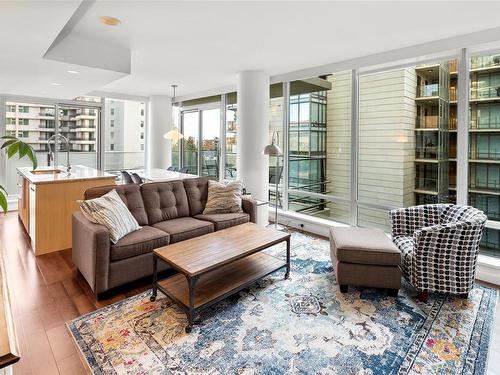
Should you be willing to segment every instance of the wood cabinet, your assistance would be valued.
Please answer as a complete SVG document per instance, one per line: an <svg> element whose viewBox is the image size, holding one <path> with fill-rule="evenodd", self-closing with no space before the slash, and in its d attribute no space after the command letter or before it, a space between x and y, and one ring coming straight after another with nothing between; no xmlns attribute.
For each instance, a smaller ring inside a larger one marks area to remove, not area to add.
<svg viewBox="0 0 500 375"><path fill-rule="evenodd" d="M20 175L18 177L18 209L19 217L23 224L25 228L29 228L29 181L25 178Z"/></svg>
<svg viewBox="0 0 500 375"><path fill-rule="evenodd" d="M100 178L83 178L66 181L62 180L56 180L52 182L39 183L35 180L31 181L25 176L21 174L21 180L19 184L18 215L31 240L32 250L38 255L72 248L72 214L80 209L77 201L83 199L84 192L91 187L110 185L115 185L115 176L110 175Z"/></svg>

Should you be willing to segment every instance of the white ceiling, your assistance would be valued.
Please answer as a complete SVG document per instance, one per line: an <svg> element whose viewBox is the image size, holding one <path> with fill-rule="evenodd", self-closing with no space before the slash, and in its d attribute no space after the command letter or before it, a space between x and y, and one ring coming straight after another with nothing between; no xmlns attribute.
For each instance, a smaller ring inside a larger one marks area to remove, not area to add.
<svg viewBox="0 0 500 375"><path fill-rule="evenodd" d="M273 75L368 55L492 28L500 27L500 2L459 1L451 2L388 2L268 1L264 2L234 1L95 1L69 31L69 36L92 43L131 50L131 74L127 75L107 69L91 68L43 59L44 54L78 7L79 1L0 2L0 92L40 96L72 97L96 90L133 95L171 94L170 84L178 84L180 96L235 84L238 71L254 69L264 70ZM102 25L98 18L104 15L116 17L122 21L121 25L113 27ZM66 71L72 67L81 73L77 75L69 75ZM51 86L52 82L63 83L63 86ZM107 58L100 53L99 58Z"/></svg>

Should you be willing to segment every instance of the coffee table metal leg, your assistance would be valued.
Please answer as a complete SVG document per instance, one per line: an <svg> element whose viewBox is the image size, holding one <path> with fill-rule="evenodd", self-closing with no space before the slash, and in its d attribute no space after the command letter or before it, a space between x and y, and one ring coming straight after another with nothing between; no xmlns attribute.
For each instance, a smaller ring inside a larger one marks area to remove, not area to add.
<svg viewBox="0 0 500 375"><path fill-rule="evenodd" d="M290 236L286 241L287 246L286 253L286 268L285 279L287 279L289 278L290 270Z"/></svg>
<svg viewBox="0 0 500 375"><path fill-rule="evenodd" d="M157 274L158 258L154 253L153 255L153 283L152 294L150 298L150 301L153 302L156 300L158 287L157 283L157 279L158 275Z"/></svg>
<svg viewBox="0 0 500 375"><path fill-rule="evenodd" d="M187 314L188 321L188 325L185 330L188 333L190 333L192 329L194 323L195 313L196 312L194 306L195 290L195 286L198 279L198 277L187 277L187 279L189 290L189 306Z"/></svg>

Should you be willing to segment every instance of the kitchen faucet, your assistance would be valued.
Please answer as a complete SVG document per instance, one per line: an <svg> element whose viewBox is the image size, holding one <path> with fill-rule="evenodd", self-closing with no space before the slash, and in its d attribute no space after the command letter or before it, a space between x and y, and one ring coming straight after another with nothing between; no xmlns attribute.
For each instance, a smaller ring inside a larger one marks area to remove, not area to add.
<svg viewBox="0 0 500 375"><path fill-rule="evenodd" d="M71 169L70 162L70 147L68 139L64 136L60 134L57 134L52 136L47 140L49 151L48 165L50 166L50 159L54 160L54 152L51 147L50 140L54 140L58 137L65 141L67 150L67 166L66 170L69 175Z"/></svg>

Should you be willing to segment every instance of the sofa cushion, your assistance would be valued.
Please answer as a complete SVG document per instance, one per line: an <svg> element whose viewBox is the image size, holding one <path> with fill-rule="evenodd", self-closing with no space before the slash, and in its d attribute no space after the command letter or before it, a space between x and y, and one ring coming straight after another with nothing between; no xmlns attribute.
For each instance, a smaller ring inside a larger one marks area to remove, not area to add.
<svg viewBox="0 0 500 375"><path fill-rule="evenodd" d="M361 228L343 227L330 228L330 242L332 255L340 262L360 264L385 265L390 265L399 266L401 257L399 249L382 231L378 230Z"/></svg>
<svg viewBox="0 0 500 375"><path fill-rule="evenodd" d="M83 214L89 221L103 225L108 229L110 241L114 244L121 238L128 234L141 228L138 224L136 219L132 215L123 201L119 196L115 190L112 190L101 197L87 200L79 201L80 209Z"/></svg>
<svg viewBox="0 0 500 375"><path fill-rule="evenodd" d="M208 181L208 191L207 200L203 214L211 214L234 213L243 212L242 207L242 185L241 181L237 180L232 181L228 180L222 181Z"/></svg>
<svg viewBox="0 0 500 375"><path fill-rule="evenodd" d="M148 219L150 225L167 220L176 218L189 216L189 207L186 193L183 182L179 180L179 181L148 183L141 185L141 191Z"/></svg>
<svg viewBox="0 0 500 375"><path fill-rule="evenodd" d="M209 177L201 177L199 178L187 179L183 181L187 196L190 210L190 216L194 216L203 213L207 201L208 189L208 185Z"/></svg>
<svg viewBox="0 0 500 375"><path fill-rule="evenodd" d="M214 226L211 222L199 220L191 217L183 217L181 218L171 219L154 224L154 227L170 234L170 243L174 243L206 234L210 233L214 231Z"/></svg>
<svg viewBox="0 0 500 375"><path fill-rule="evenodd" d="M208 221L214 224L216 231L228 228L234 226L246 223L250 221L250 215L246 213L227 213L225 214L207 214L195 215L196 219Z"/></svg>
<svg viewBox="0 0 500 375"><path fill-rule="evenodd" d="M116 191L138 223L140 225L148 225L148 218L145 209L143 200L141 195L140 186L136 184L126 184L122 185L113 185L94 187L86 190L84 194L84 200L94 199L100 197L114 189L117 190Z"/></svg>
<svg viewBox="0 0 500 375"><path fill-rule="evenodd" d="M131 257L151 252L156 248L164 246L169 244L169 235L163 231L149 226L145 226L141 229L133 232L123 237L115 244L111 246L110 255L110 260L114 261Z"/></svg>

